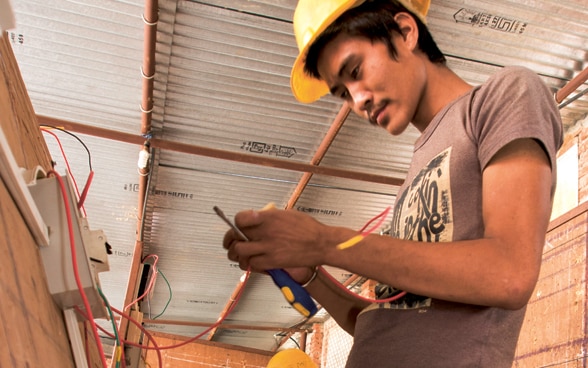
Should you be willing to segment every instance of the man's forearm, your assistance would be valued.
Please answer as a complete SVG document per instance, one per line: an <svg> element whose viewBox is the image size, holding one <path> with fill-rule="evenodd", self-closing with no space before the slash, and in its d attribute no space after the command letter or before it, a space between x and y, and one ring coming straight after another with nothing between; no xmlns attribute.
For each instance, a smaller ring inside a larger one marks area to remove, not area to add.
<svg viewBox="0 0 588 368"><path fill-rule="evenodd" d="M353 336L357 315L369 304L348 294L343 290L341 290L341 286L335 284L319 269L316 278L305 287L316 301L317 300L322 307L326 309L329 313L342 328Z"/></svg>

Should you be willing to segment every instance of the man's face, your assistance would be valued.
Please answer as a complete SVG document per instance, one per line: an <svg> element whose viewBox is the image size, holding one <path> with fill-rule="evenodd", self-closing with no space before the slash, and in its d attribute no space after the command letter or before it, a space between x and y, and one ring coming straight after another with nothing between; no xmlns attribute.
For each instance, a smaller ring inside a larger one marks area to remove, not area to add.
<svg viewBox="0 0 588 368"><path fill-rule="evenodd" d="M385 129L393 135L401 134L412 121L417 111L426 83L426 72L422 57L417 56L407 44L401 35L394 33L393 40L397 52L396 58L392 58L387 46L382 42L373 43L366 38L352 37L345 35L339 35L322 50L318 60L318 70L321 77L328 85L332 94L345 100L356 114Z"/></svg>

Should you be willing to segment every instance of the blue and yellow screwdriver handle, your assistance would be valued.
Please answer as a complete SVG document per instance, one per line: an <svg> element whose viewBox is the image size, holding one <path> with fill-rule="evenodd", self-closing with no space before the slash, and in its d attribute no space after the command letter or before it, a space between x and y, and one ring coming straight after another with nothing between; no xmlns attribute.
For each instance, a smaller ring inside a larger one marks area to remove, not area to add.
<svg viewBox="0 0 588 368"><path fill-rule="evenodd" d="M286 299L293 308L306 317L310 317L316 313L318 309L314 301L308 292L300 284L293 280L289 274L282 269L272 269L267 271ZM215 206L213 208L217 215L229 225L242 240L249 241L249 240L241 230L227 218L219 207ZM268 209L273 207L273 204L269 204L263 209Z"/></svg>
<svg viewBox="0 0 588 368"><path fill-rule="evenodd" d="M305 317L310 317L316 313L318 309L314 301L308 292L300 284L293 280L287 272L281 269L266 270L272 278L274 282L280 289L285 298L290 304L295 309Z"/></svg>

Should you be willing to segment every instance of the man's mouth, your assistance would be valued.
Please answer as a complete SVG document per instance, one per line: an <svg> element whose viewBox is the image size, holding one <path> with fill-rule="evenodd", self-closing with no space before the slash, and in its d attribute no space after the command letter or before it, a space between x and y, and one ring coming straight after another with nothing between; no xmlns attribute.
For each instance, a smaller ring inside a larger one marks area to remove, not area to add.
<svg viewBox="0 0 588 368"><path fill-rule="evenodd" d="M384 110L384 106L381 106L376 109L370 115L370 123L374 125L381 126L379 119L380 121Z"/></svg>

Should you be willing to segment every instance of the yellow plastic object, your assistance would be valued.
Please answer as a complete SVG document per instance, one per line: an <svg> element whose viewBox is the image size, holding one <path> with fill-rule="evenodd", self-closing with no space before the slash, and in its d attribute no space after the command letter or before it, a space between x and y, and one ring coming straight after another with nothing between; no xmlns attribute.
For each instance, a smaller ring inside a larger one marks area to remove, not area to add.
<svg viewBox="0 0 588 368"><path fill-rule="evenodd" d="M294 33L299 50L299 54L293 65L290 82L292 91L297 100L304 103L310 103L329 93L329 89L325 82L308 76L304 71L304 64L309 47L324 30L336 19L347 10L363 3L366 0L300 0L296 8L293 19ZM424 22L430 4L430 0L396 0L416 15Z"/></svg>
<svg viewBox="0 0 588 368"><path fill-rule="evenodd" d="M292 291L289 287L285 286L281 288L281 290L286 299L291 303L295 301L295 297Z"/></svg>
<svg viewBox="0 0 588 368"><path fill-rule="evenodd" d="M264 206L261 210L262 211L271 209L275 209L276 207L275 208L275 204L274 202L270 202Z"/></svg>
<svg viewBox="0 0 588 368"><path fill-rule="evenodd" d="M300 303L296 302L294 302L290 305L301 314L306 317L310 317L311 313L305 306Z"/></svg>
<svg viewBox="0 0 588 368"><path fill-rule="evenodd" d="M337 245L337 249L342 250L353 246L360 242L364 237L364 235L360 234L359 234L344 242Z"/></svg>
<svg viewBox="0 0 588 368"><path fill-rule="evenodd" d="M279 352L274 355L268 363L267 368L317 368L316 364L311 360L309 356L302 351L298 349L287 349Z"/></svg>

